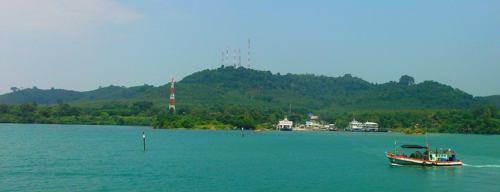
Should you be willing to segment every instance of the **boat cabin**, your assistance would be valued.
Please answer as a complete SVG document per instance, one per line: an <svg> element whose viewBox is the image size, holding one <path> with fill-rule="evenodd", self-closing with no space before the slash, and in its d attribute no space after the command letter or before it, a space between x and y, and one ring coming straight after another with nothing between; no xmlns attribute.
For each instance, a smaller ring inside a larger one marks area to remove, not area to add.
<svg viewBox="0 0 500 192"><path fill-rule="evenodd" d="M377 132L378 130L378 124L374 122L367 122L363 123L363 130L365 131L372 132L370 131Z"/></svg>
<svg viewBox="0 0 500 192"><path fill-rule="evenodd" d="M363 123L359 122L354 119L352 120L354 121L351 121L346 129L346 131L363 131Z"/></svg>
<svg viewBox="0 0 500 192"><path fill-rule="evenodd" d="M455 152L450 149L446 150L429 150L428 147L424 146L416 145L403 145L402 144L401 149L417 149L417 150L409 155L407 155L401 151L396 150L396 154L403 157L407 157L415 159L422 159L430 161L439 161L441 162L454 161L456 160L456 156ZM423 152L419 151L419 149L423 149L424 151Z"/></svg>

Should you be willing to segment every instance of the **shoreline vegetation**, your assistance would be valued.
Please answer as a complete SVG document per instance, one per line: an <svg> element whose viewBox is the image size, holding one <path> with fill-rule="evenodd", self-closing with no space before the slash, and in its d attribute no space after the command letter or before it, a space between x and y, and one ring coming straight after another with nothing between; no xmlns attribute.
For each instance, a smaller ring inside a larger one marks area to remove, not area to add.
<svg viewBox="0 0 500 192"><path fill-rule="evenodd" d="M232 129L236 127L249 130L264 129L273 129L273 125L285 117L297 124L304 124L310 115L319 116L319 121L335 125L339 129L343 129L354 119L363 122L376 122L383 131L402 132L408 134L422 134L424 129L428 132L490 134L500 134L500 113L497 109L500 98L496 96L484 97L475 97L456 88L433 81L425 81L417 83L413 77L406 75L401 76L399 80L380 84L369 82L349 74L337 77L319 76L311 74L283 74L238 67L222 66L216 69L208 69L196 72L175 83L176 113L169 114L168 109L170 83L160 86L145 85L131 87L115 86L101 87L95 90L79 92L70 90L56 89L43 90L36 87L25 89L11 87L12 92L0 96L0 123L78 124L93 125L130 125L149 126L156 128L182 127L188 129Z"/></svg>
<svg viewBox="0 0 500 192"><path fill-rule="evenodd" d="M61 103L53 105L22 104L18 105L0 104L0 123L54 124L110 125L125 125L148 126L155 128L170 128L175 127L189 129L230 130L239 127L249 130L255 130L259 131L273 129L273 124L283 117L284 111L271 109L261 110L254 108L230 106L216 108L190 107L185 109L181 108L174 114L168 113L165 108L157 107L151 102L145 101L138 101L129 105L122 103L111 103L98 107L91 108ZM319 113L325 121L335 123L339 129L347 126L354 116L357 120L378 122L383 131L400 132L406 134L423 134L427 131L433 133L462 133L485 134L500 134L500 116L495 106L489 105L481 105L468 109L446 109L438 110L426 109L404 110L373 110L350 113ZM292 113L287 117L295 122L305 122L308 116L306 114Z"/></svg>
<svg viewBox="0 0 500 192"><path fill-rule="evenodd" d="M426 134L426 129L418 128L391 128L393 129L389 129L389 131L393 132L404 133L402 134L413 135L422 135Z"/></svg>

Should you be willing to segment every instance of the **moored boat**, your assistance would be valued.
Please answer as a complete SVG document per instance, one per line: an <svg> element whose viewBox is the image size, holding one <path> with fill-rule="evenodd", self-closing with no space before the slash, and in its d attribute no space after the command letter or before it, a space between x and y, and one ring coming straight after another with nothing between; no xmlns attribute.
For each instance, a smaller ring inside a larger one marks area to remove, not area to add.
<svg viewBox="0 0 500 192"><path fill-rule="evenodd" d="M456 153L450 149L446 150L429 150L429 146L411 145L402 145L399 151L396 147L393 152L386 152L386 155L389 160L391 164L400 165L409 165L432 166L461 166L463 161L456 159ZM417 150L409 155L402 152L403 149L414 149ZM423 152L419 151L423 149Z"/></svg>

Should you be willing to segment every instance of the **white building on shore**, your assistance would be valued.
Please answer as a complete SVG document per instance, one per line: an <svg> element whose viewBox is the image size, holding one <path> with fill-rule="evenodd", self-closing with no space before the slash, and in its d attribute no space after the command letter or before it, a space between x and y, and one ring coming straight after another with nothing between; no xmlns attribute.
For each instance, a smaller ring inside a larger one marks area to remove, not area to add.
<svg viewBox="0 0 500 192"><path fill-rule="evenodd" d="M288 120L286 116L285 117L283 120L279 121L276 127L277 130L284 131L291 131L293 127L293 122Z"/></svg>
<svg viewBox="0 0 500 192"><path fill-rule="evenodd" d="M305 126L308 129L315 130L322 129L323 127L322 123L320 122L319 117L314 115L310 115L308 121L306 121Z"/></svg>

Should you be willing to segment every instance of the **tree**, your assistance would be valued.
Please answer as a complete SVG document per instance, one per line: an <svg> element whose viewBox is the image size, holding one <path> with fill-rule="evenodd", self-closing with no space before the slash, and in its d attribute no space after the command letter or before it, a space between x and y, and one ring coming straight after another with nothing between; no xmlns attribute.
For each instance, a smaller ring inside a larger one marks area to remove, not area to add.
<svg viewBox="0 0 500 192"><path fill-rule="evenodd" d="M15 87L10 87L10 89L12 92L16 92L19 91L19 88Z"/></svg>
<svg viewBox="0 0 500 192"><path fill-rule="evenodd" d="M144 112L149 110L153 107L153 103L148 101L138 101L140 102L135 102L133 103L133 107L136 111L140 112Z"/></svg>
<svg viewBox="0 0 500 192"><path fill-rule="evenodd" d="M37 107L35 104L22 104L18 107L20 108L20 112L24 115L28 115L28 113L31 113L35 111Z"/></svg>
<svg viewBox="0 0 500 192"><path fill-rule="evenodd" d="M406 75L402 75L404 76L401 76L399 80L399 84L407 86L410 86L415 84L415 81L413 77Z"/></svg>
<svg viewBox="0 0 500 192"><path fill-rule="evenodd" d="M9 111L9 106L5 104L0 104L0 113L8 113Z"/></svg>
<svg viewBox="0 0 500 192"><path fill-rule="evenodd" d="M73 107L67 104L58 104L55 109L55 113L59 116L78 116L80 113L79 108Z"/></svg>

